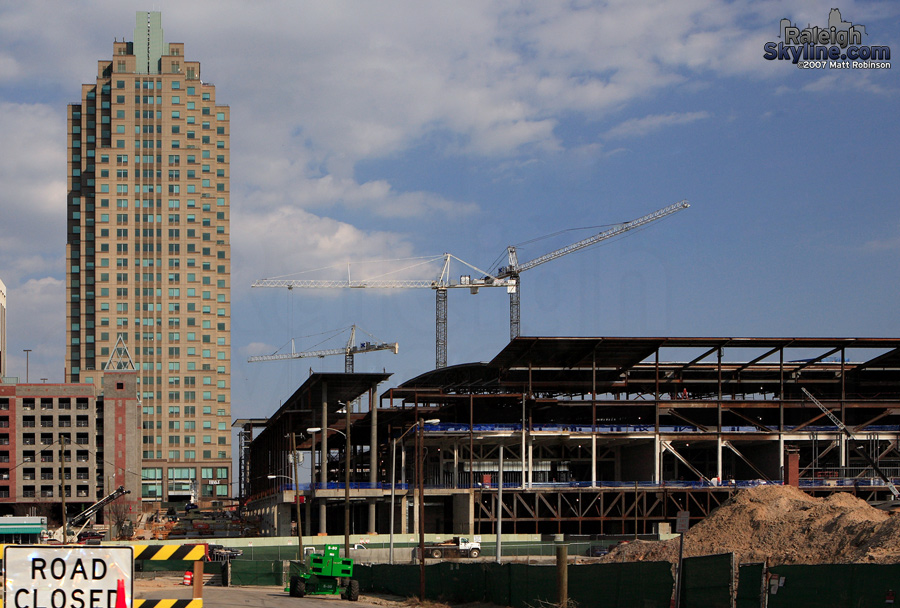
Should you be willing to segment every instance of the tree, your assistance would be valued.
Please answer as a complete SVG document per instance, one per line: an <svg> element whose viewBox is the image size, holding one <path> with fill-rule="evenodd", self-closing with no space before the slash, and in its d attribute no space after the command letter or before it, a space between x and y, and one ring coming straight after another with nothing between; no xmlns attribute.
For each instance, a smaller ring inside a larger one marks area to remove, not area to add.
<svg viewBox="0 0 900 608"><path fill-rule="evenodd" d="M133 527L129 518L131 511L131 503L124 501L116 501L107 506L107 514L109 519L110 531L110 538L118 540L128 540L133 536L134 532Z"/></svg>

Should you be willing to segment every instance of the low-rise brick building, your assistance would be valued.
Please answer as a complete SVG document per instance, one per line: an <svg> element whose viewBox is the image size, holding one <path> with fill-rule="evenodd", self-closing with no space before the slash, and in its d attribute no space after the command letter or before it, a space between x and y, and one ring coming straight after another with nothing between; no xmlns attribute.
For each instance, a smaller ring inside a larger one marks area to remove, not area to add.
<svg viewBox="0 0 900 608"><path fill-rule="evenodd" d="M36 515L49 517L51 524L60 522L61 492L65 492L66 511L72 516L121 485L132 493L117 502L137 514L141 512L140 405L137 395L135 370L106 370L100 388L92 384L19 383L14 377L0 383L0 515Z"/></svg>

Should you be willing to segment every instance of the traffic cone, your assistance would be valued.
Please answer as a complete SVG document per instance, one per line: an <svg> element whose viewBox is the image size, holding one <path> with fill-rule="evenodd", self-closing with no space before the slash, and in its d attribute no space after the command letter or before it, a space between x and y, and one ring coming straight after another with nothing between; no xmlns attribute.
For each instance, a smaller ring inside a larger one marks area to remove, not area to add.
<svg viewBox="0 0 900 608"><path fill-rule="evenodd" d="M183 582L184 585L189 586L192 584L193 580L193 572L189 570L184 573Z"/></svg>
<svg viewBox="0 0 900 608"><path fill-rule="evenodd" d="M125 595L125 583L124 579L118 579L117 582L116 601L115 608L128 608Z"/></svg>

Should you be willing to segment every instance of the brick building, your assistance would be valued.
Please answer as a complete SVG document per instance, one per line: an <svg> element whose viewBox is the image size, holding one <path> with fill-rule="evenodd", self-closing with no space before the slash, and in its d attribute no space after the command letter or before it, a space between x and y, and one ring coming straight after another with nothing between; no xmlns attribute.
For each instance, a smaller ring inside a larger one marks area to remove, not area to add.
<svg viewBox="0 0 900 608"><path fill-rule="evenodd" d="M136 396L136 372L132 370L117 370L104 373L101 387L91 384L61 384L4 382L0 384L0 515L34 515L48 517L51 525L60 523L61 488L64 489L67 512L71 517L122 484L132 493L117 502L136 512L140 512L141 470L140 447L140 405Z"/></svg>

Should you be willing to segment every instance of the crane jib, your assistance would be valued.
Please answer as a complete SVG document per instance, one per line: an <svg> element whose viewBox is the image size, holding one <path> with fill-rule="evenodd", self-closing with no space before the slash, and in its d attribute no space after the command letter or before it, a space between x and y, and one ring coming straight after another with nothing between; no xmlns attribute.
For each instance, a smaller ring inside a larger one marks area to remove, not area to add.
<svg viewBox="0 0 900 608"><path fill-rule="evenodd" d="M447 291L452 288L467 288L472 293L478 293L480 287L506 287L510 301L510 339L518 337L520 328L519 275L526 270L653 222L690 206L686 199L652 213L611 228L600 233L519 265L515 246L508 246L509 265L499 269L495 277L448 253L440 256L443 260L442 270L437 278L427 279L374 279L350 280L348 264L348 278L341 280L309 280L261 279L254 282L251 287L331 289L362 288L390 289L427 288L435 290L436 298L435 338L436 348L436 368L446 367L447 357ZM462 275L458 284L450 278L450 259L461 262L484 277L480 279ZM276 356L267 358L254 357L250 361L289 357Z"/></svg>
<svg viewBox="0 0 900 608"><path fill-rule="evenodd" d="M538 257L530 261L519 264L512 264L500 270L500 276L514 276L542 264L616 236L640 227L684 209L690 206L687 200L683 200L636 219L624 223L577 242ZM510 246L510 260L515 259L515 248Z"/></svg>

